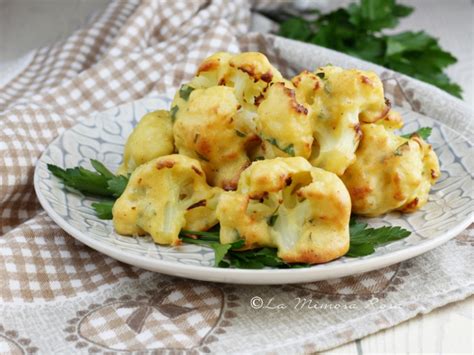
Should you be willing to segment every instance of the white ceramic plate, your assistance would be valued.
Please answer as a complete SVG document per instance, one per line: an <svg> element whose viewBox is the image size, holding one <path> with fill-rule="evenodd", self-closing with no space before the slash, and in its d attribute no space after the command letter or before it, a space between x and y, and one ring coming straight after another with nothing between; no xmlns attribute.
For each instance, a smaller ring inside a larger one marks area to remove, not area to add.
<svg viewBox="0 0 474 355"><path fill-rule="evenodd" d="M360 258L342 258L329 263L301 269L269 269L259 270L225 269L213 267L213 250L195 245L173 247L155 245L149 237L126 237L115 234L111 222L98 219L90 206L95 201L63 186L61 182L49 173L46 165L50 163L65 167L83 166L90 167L89 159L98 159L112 170L116 169L121 161L124 143L137 121L147 112L162 108L168 109L171 101L165 97L156 97L141 100L106 111L89 120L80 123L66 131L51 144L41 157L36 167L34 181L36 192L43 207L54 221L72 236L94 249L126 263L154 271L177 276L209 281L249 284L275 284L309 282L345 276L377 269L414 257L438 246L458 234L472 222L474 206L472 194L473 166L472 144L460 135L437 121L405 109L399 109L405 119L404 132L411 132L422 126L429 126L434 129L429 139L440 159L442 176L431 192L429 203L419 212L405 215L394 213L369 220L371 226L390 225L399 225L413 232L410 237L378 248L375 254Z"/></svg>

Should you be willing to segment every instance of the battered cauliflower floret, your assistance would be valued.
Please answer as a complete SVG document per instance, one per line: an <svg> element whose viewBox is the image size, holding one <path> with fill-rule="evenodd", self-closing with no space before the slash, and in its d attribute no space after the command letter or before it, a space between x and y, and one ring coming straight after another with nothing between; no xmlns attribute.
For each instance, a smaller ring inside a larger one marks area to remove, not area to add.
<svg viewBox="0 0 474 355"><path fill-rule="evenodd" d="M171 110L173 117L179 116L180 107L186 102L190 92L195 89L204 89L216 86L224 86L232 88L236 99L240 105L238 115L242 121L245 121L249 129L255 131L255 119L258 106L263 98L265 90L274 82L286 81L277 70L272 66L268 60L263 54L255 52L247 52L233 55L233 54L222 52L218 52L204 60L200 65L194 78L188 83L183 85L177 93L172 103Z"/></svg>
<svg viewBox="0 0 474 355"><path fill-rule="evenodd" d="M245 249L264 247L273 247L278 249L278 256L288 263L321 263L330 261L344 255L349 247L349 232L348 227L351 210L350 196L341 180L334 174L312 166L308 161L300 157L278 158L255 162L243 172L240 178L237 191L223 193L218 204L216 214L221 225L220 236L221 243L229 243L243 238L245 242Z"/></svg>
<svg viewBox="0 0 474 355"><path fill-rule="evenodd" d="M310 106L310 116L314 138L312 153L309 159L313 165L335 173L340 176L355 159L355 154L360 138L360 124L366 122L374 122L386 116L390 108L384 97L383 86L376 73L352 69L347 70L334 66L319 67L314 73L305 71L293 78L292 82L296 88L297 99Z"/></svg>
<svg viewBox="0 0 474 355"><path fill-rule="evenodd" d="M220 84L223 78L226 77L229 70L229 62L233 55L229 53L225 52L218 52L203 60L203 61L199 66L195 76L190 83L190 85L196 88L208 88L212 86L216 86Z"/></svg>
<svg viewBox="0 0 474 355"><path fill-rule="evenodd" d="M204 173L198 161L182 155L168 155L150 161L138 167L132 174L126 188L121 197L117 199L113 207L113 221L116 232L123 235L137 235L150 234L156 243L168 245L180 245L179 233L182 228L189 230L207 230L218 222L214 213L221 190L207 185Z"/></svg>
<svg viewBox="0 0 474 355"><path fill-rule="evenodd" d="M419 136L414 135L409 139L397 136L385 127L399 128L390 123L382 122L378 124L365 124L361 126L363 137L356 153L356 160L341 177L351 195L353 212L357 214L369 216L377 216L393 210L398 210L404 212L412 212L422 207L427 201L430 189L440 175L438 160L430 145L425 142Z"/></svg>
<svg viewBox="0 0 474 355"><path fill-rule="evenodd" d="M245 110L255 111L259 100L263 93L270 83L284 80L278 70L271 65L266 56L261 53L255 52L246 52L233 55L229 53L219 52L204 60L199 67L196 76L190 81L189 85L196 88L206 88L218 85L226 86L234 88L234 92L237 99Z"/></svg>
<svg viewBox="0 0 474 355"><path fill-rule="evenodd" d="M159 110L145 114L129 136L125 145L123 162L116 173L126 175L134 171L136 167L149 161L155 158L173 153L174 149L172 122L168 111L164 110Z"/></svg>
<svg viewBox="0 0 474 355"><path fill-rule="evenodd" d="M171 110L175 122L174 133L178 152L200 160L208 178L209 183L230 190L235 189L241 172L253 160L283 156L302 156L306 158L310 157L313 137L307 108L296 100L293 84L282 77L263 54L251 52L234 55L220 52L208 58L200 65L196 75L189 83L182 86L175 96Z"/></svg>
<svg viewBox="0 0 474 355"><path fill-rule="evenodd" d="M250 161L247 155L247 151L256 142L260 142L259 138L249 130L237 115L240 106L231 88L223 86L215 86L205 89L197 89L192 92L187 102L180 106L180 112L174 124L174 133L175 143L179 153L196 159L200 161L206 174L209 183L214 186L218 186L230 191L236 188L241 171L249 165Z"/></svg>
<svg viewBox="0 0 474 355"><path fill-rule="evenodd" d="M213 55L202 62L195 77L188 83L182 86L176 94L171 107L171 115L174 122L174 136L179 153L195 158L201 161L210 184L229 190L235 189L241 172L253 160L264 156L264 149L261 145L261 139L257 127L257 109L264 99L265 92L275 80L285 81L279 72L271 65L266 57L260 53L250 52L233 55L221 52ZM293 119L293 124L289 124L284 148L293 156L296 152L309 156L307 144L311 145L312 139L307 118L305 128L299 112L295 112L289 119ZM263 108L264 117L260 120L261 126L265 128L265 121L275 117ZM272 147L266 151L273 155L287 155L282 150L277 154L271 151L278 148ZM287 104L283 103L281 107L289 112L291 102L286 98ZM278 98L278 89L269 90L273 98ZM306 136L302 139L300 134L305 129ZM274 142L276 138L268 136L268 139ZM280 115L279 120L287 118Z"/></svg>
<svg viewBox="0 0 474 355"><path fill-rule="evenodd" d="M295 92L292 87L288 87L282 82L278 82L270 86L266 92L264 98L259 106L257 111L256 124L257 134L262 138L263 144L263 154L265 158L272 158L280 156L300 156L307 158L310 156L313 139L311 124L308 115L308 109L297 101L295 97Z"/></svg>

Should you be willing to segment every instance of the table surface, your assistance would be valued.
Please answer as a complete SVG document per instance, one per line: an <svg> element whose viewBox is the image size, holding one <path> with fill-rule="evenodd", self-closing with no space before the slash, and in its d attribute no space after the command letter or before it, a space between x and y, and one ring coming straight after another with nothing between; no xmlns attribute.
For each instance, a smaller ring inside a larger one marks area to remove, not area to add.
<svg viewBox="0 0 474 355"><path fill-rule="evenodd" d="M439 308L425 315L420 315L396 326L326 352L323 354L362 354L405 353L470 354L474 353L474 296L465 300ZM17 65L19 58L24 57L32 49L49 44L68 35L74 30L86 22L95 11L99 11L105 7L109 0L0 0L0 78L3 69ZM454 54L458 59L458 63L450 67L446 73L463 88L465 101L472 106L474 102L474 80L473 76L474 48L473 42L474 24L474 3L468 0L417 0L403 2L415 7L415 12L409 17L403 20L397 30L424 30L440 39L441 46Z"/></svg>

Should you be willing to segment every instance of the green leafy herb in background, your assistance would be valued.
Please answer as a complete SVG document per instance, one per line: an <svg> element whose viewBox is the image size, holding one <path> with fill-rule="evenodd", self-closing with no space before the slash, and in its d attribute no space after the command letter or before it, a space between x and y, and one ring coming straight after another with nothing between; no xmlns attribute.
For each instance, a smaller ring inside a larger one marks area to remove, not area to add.
<svg viewBox="0 0 474 355"><path fill-rule="evenodd" d="M398 25L399 19L410 15L413 11L412 7L396 4L395 0L360 0L360 4L352 4L345 8L341 8L326 14L321 14L314 20L307 20L300 17L292 17L282 21L278 34L282 36L330 48L386 67L434 85L461 99L461 90L460 86L450 81L449 77L444 73L444 69L457 61L453 55L443 50L439 45L438 40L422 31L416 32L408 31L391 35L385 34L382 30L394 28Z"/></svg>

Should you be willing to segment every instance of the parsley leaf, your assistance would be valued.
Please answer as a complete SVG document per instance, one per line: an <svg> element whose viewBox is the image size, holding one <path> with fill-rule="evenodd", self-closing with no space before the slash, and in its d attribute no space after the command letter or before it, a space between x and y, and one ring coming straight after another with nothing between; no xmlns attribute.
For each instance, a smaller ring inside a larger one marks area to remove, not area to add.
<svg viewBox="0 0 474 355"><path fill-rule="evenodd" d="M181 230L180 235L182 242L200 245L207 246L213 249L215 254L215 266L226 268L230 267L252 269L260 269L266 267L277 267L281 268L300 267L304 264L287 264L277 256L277 250L273 248L262 248L243 251L236 251L245 245L244 239L240 239L235 242L227 244L219 244L219 227L217 226L215 230L205 232ZM199 236L199 239L190 238L189 235Z"/></svg>
<svg viewBox="0 0 474 355"><path fill-rule="evenodd" d="M108 197L112 194L108 189L107 183L108 179L104 176L98 173L79 167L64 169L49 163L47 166L49 171L58 178L67 186L75 189L87 195L95 195Z"/></svg>
<svg viewBox="0 0 474 355"><path fill-rule="evenodd" d="M267 224L270 226L274 226L274 224L275 224L278 217L278 214L273 214L275 215L271 215L267 220Z"/></svg>
<svg viewBox="0 0 474 355"><path fill-rule="evenodd" d="M216 231L195 231L181 230L180 235L184 236L191 235L199 236L201 238L199 239L204 239L210 241L219 241L219 229L218 227Z"/></svg>
<svg viewBox="0 0 474 355"><path fill-rule="evenodd" d="M290 144L284 148L281 147L276 139L272 137L268 138L265 138L265 140L277 148L291 156L295 156L294 145L292 144Z"/></svg>
<svg viewBox="0 0 474 355"><path fill-rule="evenodd" d="M176 106L171 107L170 111L170 115L172 122L175 122L176 118L176 115L179 109L179 107L175 105Z"/></svg>
<svg viewBox="0 0 474 355"><path fill-rule="evenodd" d="M112 215L112 209L115 201L101 201L103 202L93 203L92 202L92 206L96 213L96 214L100 219L111 220L113 216Z"/></svg>
<svg viewBox="0 0 474 355"><path fill-rule="evenodd" d="M244 240L241 239L235 242L227 244L221 244L219 241L219 235L214 232L209 232L187 231L183 230L180 232L181 240L187 243L207 246L212 248L214 250L215 258L215 266L219 266L223 261L224 258L228 253L230 249L235 249L243 247L245 243ZM191 238L186 235L195 235L202 237L198 239Z"/></svg>
<svg viewBox="0 0 474 355"><path fill-rule="evenodd" d="M376 246L408 237L412 233L407 230L397 226L395 227L386 226L378 228L368 228L368 224L361 222L357 222L355 219L351 218L350 225L350 248L348 252L345 256L350 257L356 257L365 256L374 253Z"/></svg>
<svg viewBox="0 0 474 355"><path fill-rule="evenodd" d="M283 151L289 155L294 157L295 156L294 145L292 144L290 144L285 148L281 150Z"/></svg>
<svg viewBox="0 0 474 355"><path fill-rule="evenodd" d="M119 176L114 176L107 181L108 190L112 193L113 197L117 198L121 196L125 189L128 183L129 178L126 177L122 175L117 175Z"/></svg>
<svg viewBox="0 0 474 355"><path fill-rule="evenodd" d="M236 135L240 137L246 137L246 134L238 130L235 130Z"/></svg>
<svg viewBox="0 0 474 355"><path fill-rule="evenodd" d="M214 255L215 262L214 260L214 265L217 266L221 263L224 257L232 246L232 244L222 244L218 242L210 242L205 240L189 238L190 237L181 237L182 240L187 243L200 245L204 245L212 248L214 251L215 257Z"/></svg>
<svg viewBox="0 0 474 355"><path fill-rule="evenodd" d="M114 177L114 174L109 170L100 162L94 159L91 159L90 162L93 167L99 174L103 176L107 179L110 179Z"/></svg>
<svg viewBox="0 0 474 355"><path fill-rule="evenodd" d="M393 0L360 0L357 4L353 4L319 16L315 19L307 20L301 17L291 17L284 20L275 18L281 22L278 34L290 38L330 48L392 69L434 85L461 99L461 90L460 86L450 81L449 77L443 72L446 67L456 62L456 58L451 54L440 47L437 39L422 31L415 32L407 31L395 34L385 34L384 30L396 27L399 23L400 19L411 14L414 8L398 4Z"/></svg>
<svg viewBox="0 0 474 355"><path fill-rule="evenodd" d="M231 267L247 269L261 269L265 267L284 268L290 268L309 267L310 265L301 263L295 264L289 264L285 262L277 256L277 249L273 248L259 248L261 249L256 249L244 251L236 251L230 250L226 257L220 265L222 267Z"/></svg>
<svg viewBox="0 0 474 355"><path fill-rule="evenodd" d="M188 100L191 93L191 92L195 90L193 87L186 85L182 85L179 91L179 95L182 99L186 101Z"/></svg>
<svg viewBox="0 0 474 355"><path fill-rule="evenodd" d="M418 135L419 136L424 140L425 140L431 135L432 129L431 127L421 127L421 128L414 132L408 133L409 134L400 135L402 136L400 137L409 138L414 135Z"/></svg>
<svg viewBox="0 0 474 355"><path fill-rule="evenodd" d="M182 230L180 234L182 240L187 243L197 244L210 247L215 251L215 266L226 268L230 267L248 269L261 269L265 267L284 268L298 268L312 266L304 263L294 264L288 264L278 257L277 253L277 249L268 247L242 251L236 250L242 248L245 244L244 239L240 239L234 243L224 244L219 244L219 226L217 225L213 231L202 232ZM350 257L356 257L365 256L374 253L376 246L407 237L412 233L400 227L392 227L386 226L378 228L370 228L367 223L358 222L353 218L351 218L349 227L350 231L350 248L348 252L345 256ZM268 219L267 224L273 226L278 216L274 214ZM190 238L189 235L199 236L199 239Z"/></svg>
<svg viewBox="0 0 474 355"><path fill-rule="evenodd" d="M63 169L55 165L51 164L46 165L51 173L62 181L64 185L75 189L86 195L114 198L118 198L122 194L126 187L128 182L128 177L120 175L115 175L100 162L92 159L91 164L96 172L80 167ZM111 202L113 205L113 201L108 202L92 204L98 216L103 219L109 219L102 216L111 216ZM108 212L110 209L110 215Z"/></svg>

